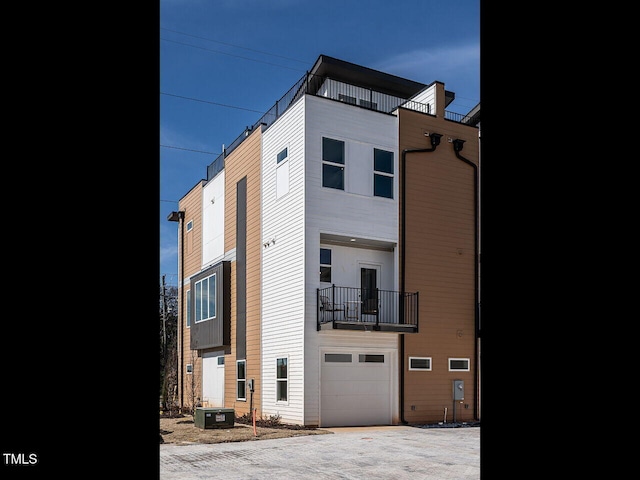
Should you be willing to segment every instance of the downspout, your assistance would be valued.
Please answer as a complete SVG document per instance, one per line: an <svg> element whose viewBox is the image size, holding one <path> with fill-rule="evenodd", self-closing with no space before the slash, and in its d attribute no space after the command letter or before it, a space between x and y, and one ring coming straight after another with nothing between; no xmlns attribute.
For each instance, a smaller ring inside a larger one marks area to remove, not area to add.
<svg viewBox="0 0 640 480"><path fill-rule="evenodd" d="M184 404L183 400L184 380L184 372L183 368L184 352L183 338L184 332L183 330L185 321L184 316L184 292L185 288L184 281L184 225L185 211L178 211L181 227L181 238L180 245L181 243L180 263L181 271L180 276L181 290L180 313L179 345L180 351L180 358L178 371L180 376L180 411L182 411Z"/></svg>
<svg viewBox="0 0 640 480"><path fill-rule="evenodd" d="M473 167L474 175L474 285L475 289L474 298L475 305L474 320L474 355L475 359L474 364L474 419L478 420L478 382L479 372L478 363L479 315L479 259L478 236L479 225L478 210L478 165L460 155L460 150L462 152L464 140L458 139L454 139L452 143L456 157L466 163Z"/></svg>
<svg viewBox="0 0 640 480"><path fill-rule="evenodd" d="M431 143L431 148L423 149L405 149L402 151L401 168L402 172L401 179L401 246L400 255L401 269L402 273L400 278L401 284L400 318L404 320L404 312L406 281L406 275L405 271L406 261L405 249L406 245L406 155L410 153L425 153L435 151L440 142L441 134L431 133L429 135ZM404 368L405 334L401 332L400 337L400 417L401 423L406 424L408 423L404 417Z"/></svg>

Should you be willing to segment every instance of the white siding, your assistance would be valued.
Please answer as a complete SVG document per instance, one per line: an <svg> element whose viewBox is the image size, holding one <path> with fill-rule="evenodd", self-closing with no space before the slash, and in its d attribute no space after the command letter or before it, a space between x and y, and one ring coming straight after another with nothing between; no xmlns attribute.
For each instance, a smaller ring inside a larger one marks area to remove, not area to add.
<svg viewBox="0 0 640 480"><path fill-rule="evenodd" d="M316 289L320 287L319 266L320 233L325 233L383 241L398 246L398 197L399 175L397 117L354 107L316 97L306 96L305 167L306 202L304 247L308 253L305 258L306 326L305 357L305 424L318 424L320 420L320 347L381 347L397 352L398 334L388 333L363 334L359 332L316 331ZM322 136L345 141L345 191L322 187ZM379 148L394 152L394 199L373 197L373 148ZM393 420L397 421L397 375L393 375ZM397 278L397 246L393 254L393 264L384 269ZM389 256L381 255L380 259L384 265L391 261ZM390 289L398 289L395 281Z"/></svg>
<svg viewBox="0 0 640 480"><path fill-rule="evenodd" d="M262 300L262 414L266 416L279 414L283 422L302 424L304 413L304 391L303 387L304 369L303 347L304 343L305 299L304 265L305 253L304 245L305 197L304 159L305 155L304 136L304 101L299 101L265 131L262 138ZM278 198L276 192L276 156L284 147L288 147L289 191ZM276 402L276 360L280 357L288 357L288 372L289 384L288 403Z"/></svg>
<svg viewBox="0 0 640 480"><path fill-rule="evenodd" d="M225 201L224 197L225 171L223 170L203 187L202 200L202 267L212 264L215 261L222 258L224 254L224 209Z"/></svg>
<svg viewBox="0 0 640 480"><path fill-rule="evenodd" d="M427 87L418 93L413 97L409 100L430 105L430 112L435 114L436 110L436 85L435 83ZM409 106L411 108L410 103Z"/></svg>

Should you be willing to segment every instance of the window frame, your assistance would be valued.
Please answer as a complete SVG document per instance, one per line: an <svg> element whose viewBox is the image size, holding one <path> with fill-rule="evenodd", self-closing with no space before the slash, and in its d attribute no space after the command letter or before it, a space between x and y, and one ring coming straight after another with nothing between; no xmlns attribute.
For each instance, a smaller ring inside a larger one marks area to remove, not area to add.
<svg viewBox="0 0 640 480"><path fill-rule="evenodd" d="M373 196L380 198L387 198L393 200L395 196L395 187L394 183L395 175L395 153L392 151L386 150L379 148L374 147L373 152ZM391 155L391 172L389 172L382 170L376 168L376 152L380 152L387 153ZM385 178L389 178L391 181L391 196L376 194L376 180L378 177Z"/></svg>
<svg viewBox="0 0 640 480"><path fill-rule="evenodd" d="M457 371L455 372L464 371L470 371L470 359L468 358L448 358L448 371ZM452 361L463 361L467 364L466 368L452 368Z"/></svg>
<svg viewBox="0 0 640 480"><path fill-rule="evenodd" d="M289 389L288 391L289 384L288 380L289 376L289 356L285 356L281 357L276 357L276 379L275 399L276 403L283 404L288 404L289 400ZM286 377L279 377L280 371L278 363L282 360L284 360L284 365L286 373ZM280 394L280 384L285 383L285 398L283 399L279 398Z"/></svg>
<svg viewBox="0 0 640 480"><path fill-rule="evenodd" d="M186 225L186 231L189 232L193 229L193 220L190 220Z"/></svg>
<svg viewBox="0 0 640 480"><path fill-rule="evenodd" d="M276 199L280 199L288 194L290 190L289 153L287 144L276 156L276 164L275 173L276 183L275 187L276 195ZM285 155L281 157L282 153Z"/></svg>
<svg viewBox="0 0 640 480"><path fill-rule="evenodd" d="M409 356L408 359L409 370L412 371L432 371L433 362L432 361L432 357L421 357ZM424 360L428 361L428 367L426 368L416 367L412 367L411 362L413 360Z"/></svg>
<svg viewBox="0 0 640 480"><path fill-rule="evenodd" d="M332 263L326 264L327 263L322 263L322 250L325 250L329 252L330 260L331 263L332 261L332 250L329 248L324 247L320 247L320 262L319 267L320 267L319 271L320 275L320 282L325 283L331 283L332 269ZM323 268L327 269L328 267L329 276L329 280L322 280Z"/></svg>
<svg viewBox="0 0 640 480"><path fill-rule="evenodd" d="M195 291L194 302L195 311L194 312L194 323L199 323L217 318L217 271L212 274L202 278L194 282L194 287ZM203 288L206 282L206 294L204 293ZM204 308L206 305L206 316L204 316ZM210 312L213 305L213 314ZM210 296L213 289L213 297ZM213 288L211 285L213 282Z"/></svg>
<svg viewBox="0 0 640 480"><path fill-rule="evenodd" d="M340 140L330 137L322 136L321 145L322 170L321 181L322 188L328 188L345 191L345 186L346 150L346 143L344 140ZM341 157L342 162L331 160L325 160L325 140L332 142L336 142L340 143L342 148ZM341 177L341 186L332 186L325 183L325 167L336 169L340 169Z"/></svg>
<svg viewBox="0 0 640 480"><path fill-rule="evenodd" d="M246 401L247 380L247 376L246 359L242 359L240 360L236 360L236 400ZM242 363L244 367L244 377L240 378L239 374L240 374L239 367ZM243 385L243 389L244 397L240 397L240 385Z"/></svg>
<svg viewBox="0 0 640 480"><path fill-rule="evenodd" d="M189 363L187 364L186 365L186 373L189 374L193 374L193 364Z"/></svg>

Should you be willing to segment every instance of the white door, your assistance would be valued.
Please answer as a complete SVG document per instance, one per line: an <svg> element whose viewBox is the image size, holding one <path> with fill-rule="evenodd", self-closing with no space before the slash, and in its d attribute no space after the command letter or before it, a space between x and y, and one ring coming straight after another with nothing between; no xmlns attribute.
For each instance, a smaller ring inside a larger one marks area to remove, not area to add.
<svg viewBox="0 0 640 480"><path fill-rule="evenodd" d="M207 356L203 356L203 367L202 390L203 394L202 401L203 406L208 407L224 407L224 356Z"/></svg>
<svg viewBox="0 0 640 480"><path fill-rule="evenodd" d="M391 353L387 351L360 351L355 349L348 352L343 350L337 351L327 350L321 351L321 376L320 427L341 426L390 425L392 420L391 401L392 390L391 385Z"/></svg>

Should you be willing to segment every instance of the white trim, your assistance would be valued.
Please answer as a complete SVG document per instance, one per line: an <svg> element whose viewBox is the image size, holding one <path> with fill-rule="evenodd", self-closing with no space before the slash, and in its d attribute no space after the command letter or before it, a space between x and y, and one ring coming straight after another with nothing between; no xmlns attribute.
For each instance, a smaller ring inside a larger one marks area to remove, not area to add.
<svg viewBox="0 0 640 480"><path fill-rule="evenodd" d="M448 371L470 371L470 359L468 358L449 358L448 361ZM458 369L452 369L451 366L451 362L453 361L466 361L467 363L467 367L466 369L462 368Z"/></svg>
<svg viewBox="0 0 640 480"><path fill-rule="evenodd" d="M412 371L432 371L433 362L432 361L432 357L421 357L409 356L408 359L409 370ZM429 368L412 368L411 365L411 360L414 360L412 359L421 360L428 360L429 364Z"/></svg>

